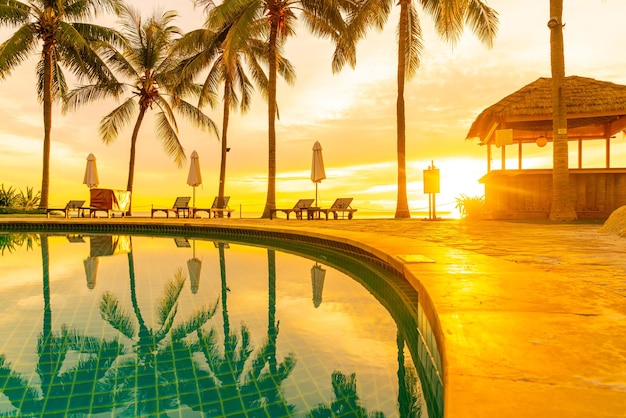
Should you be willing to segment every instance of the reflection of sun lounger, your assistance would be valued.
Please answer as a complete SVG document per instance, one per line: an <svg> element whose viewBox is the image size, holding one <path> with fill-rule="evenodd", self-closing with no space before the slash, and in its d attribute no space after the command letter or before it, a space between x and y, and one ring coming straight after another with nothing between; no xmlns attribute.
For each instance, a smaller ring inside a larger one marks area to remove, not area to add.
<svg viewBox="0 0 626 418"><path fill-rule="evenodd" d="M329 213L333 214L334 219L338 219L341 214L341 218L345 218L352 219L353 213L357 211L357 209L353 209L350 205L353 199L354 198L338 198L333 204L330 208L323 209L319 209L319 214L324 213L327 221Z"/></svg>
<svg viewBox="0 0 626 418"><path fill-rule="evenodd" d="M190 209L188 205L191 197L186 197L177 197L172 207L173 208L156 208L152 207L151 212L151 217L153 218L155 213L160 211L165 213L169 219L169 213L172 212L179 218L182 212L183 217L189 217Z"/></svg>
<svg viewBox="0 0 626 418"><path fill-rule="evenodd" d="M86 200L70 200L64 208L49 208L45 210L48 218L51 212L63 212L66 218L70 218L70 211L77 210L77 216L81 217L85 217L85 210L88 210L89 208L83 206Z"/></svg>
<svg viewBox="0 0 626 418"><path fill-rule="evenodd" d="M300 199L294 206L293 208L283 209L270 209L270 219L273 219L274 215L278 212L282 212L286 214L286 218L289 219L290 213L295 213L297 219L302 219L302 212L307 212L313 203L314 199Z"/></svg>
<svg viewBox="0 0 626 418"><path fill-rule="evenodd" d="M195 217L196 213L201 212L205 212L209 215L209 219L212 215L214 218L219 217L223 217L225 213L227 217L231 217L231 215L234 210L229 208L228 204L229 202L230 196L225 196L221 199L216 196L213 202L211 208L194 208L192 211L192 217ZM220 200L222 201L220 205Z"/></svg>

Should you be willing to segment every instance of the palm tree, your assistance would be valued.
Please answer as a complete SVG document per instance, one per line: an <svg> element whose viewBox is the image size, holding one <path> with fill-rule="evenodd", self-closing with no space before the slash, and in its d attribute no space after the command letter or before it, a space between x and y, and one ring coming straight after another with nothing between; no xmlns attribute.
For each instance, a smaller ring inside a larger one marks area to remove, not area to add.
<svg viewBox="0 0 626 418"><path fill-rule="evenodd" d="M298 10L305 25L316 35L332 39L336 46L332 63L333 72L339 71L346 62L353 66L356 60L350 37L346 33L346 27L341 13L351 7L350 2L342 0L336 2L328 0L243 0L239 1L225 1L213 10L211 19L216 27L233 24L229 32L237 46L248 40L260 36L266 37L265 49L268 68L268 185L266 202L262 217L269 218L270 212L276 205L276 140L275 121L278 116L277 97L277 77L282 49L288 37L295 34L295 23ZM285 79L289 83L293 80Z"/></svg>
<svg viewBox="0 0 626 418"><path fill-rule="evenodd" d="M127 190L132 192L133 187L136 152L136 142L145 114L155 106L158 110L156 117L157 136L162 140L165 151L172 157L179 167L183 166L186 156L177 134L178 130L174 110L199 127L212 131L217 135L215 123L197 108L183 99L186 94L197 92L197 87L190 84L182 84L177 80L176 68L178 64L177 57L169 52L177 36L181 35L180 29L171 23L178 15L173 11L166 11L160 16L154 16L144 21L137 10L129 6L123 6L121 10L123 34L127 40L121 53L112 44L103 48L112 67L131 80L131 83L115 82L98 83L80 87L70 92L64 106L64 110L72 110L83 104L109 96L118 97L129 88L133 94L101 120L99 129L103 142L110 143L118 136L119 132L131 119L137 108L139 112L132 131Z"/></svg>
<svg viewBox="0 0 626 418"><path fill-rule="evenodd" d="M37 52L41 45L40 58L36 68L38 98L43 105L44 136L43 145L43 165L40 208L48 208L50 178L49 174L52 119L52 105L67 92L66 79L61 67L67 67L78 79L101 80L111 81L114 77L96 52L98 42L103 41L114 42L117 38L116 31L110 28L91 24L85 22L103 13L119 11L120 0L30 0L26 3L15 0L0 0L0 26L19 27L7 40L0 45L0 79L4 79L20 64Z"/></svg>
<svg viewBox="0 0 626 418"><path fill-rule="evenodd" d="M550 32L550 39L552 87L553 121L553 140L554 144L553 155L553 172L552 203L550 213L550 219L554 221L574 221L577 217L570 194L569 179L566 104L563 91L564 87L565 68L564 61L564 44L562 26L563 0L550 0L550 18L548 25Z"/></svg>
<svg viewBox="0 0 626 418"><path fill-rule="evenodd" d="M226 164L227 153L229 149L227 141L230 111L239 108L241 113L246 113L250 106L254 84L266 96L268 80L258 61L264 59L265 44L251 32L248 38L235 36L231 29L242 16L237 16L230 22L217 26L213 22L211 10L214 10L212 0L196 0L195 4L202 4L208 13L208 17L204 27L186 34L177 44L181 54L192 54L184 62L184 66L180 73L182 78L192 79L202 72L208 70L199 99L199 107L209 104L214 105L214 99L218 94L219 86L223 84L223 113L221 135L221 159L218 198L223 199L225 194ZM295 77L292 66L279 56L278 69L284 79L291 83ZM246 66L251 74L253 82L246 73ZM218 203L223 206L222 200ZM239 90L241 97L237 94Z"/></svg>
<svg viewBox="0 0 626 418"><path fill-rule="evenodd" d="M13 371L10 364L6 362L4 356L0 354L0 393L4 394L15 408L15 416L47 416L88 415L106 412L110 409L112 395L101 383L107 371L120 354L121 346L116 340L107 340L90 337L68 328L64 325L59 332L52 332L52 316L50 291L48 235L42 234L40 239L43 277L43 318L42 331L38 338L37 345L38 362L36 368L39 378L40 389L29 386L30 382L24 379L17 373ZM78 354L78 361L72 366L66 362L67 354L71 351Z"/></svg>
<svg viewBox="0 0 626 418"><path fill-rule="evenodd" d="M151 329L146 323L137 300L133 255L131 250L128 255L131 300L138 330L135 326L131 315L121 309L119 299L110 292L105 292L102 297L100 307L101 317L124 336L135 341L134 348L136 352L135 358L122 359L111 381L113 386L119 386L118 399L113 400L116 405L126 405L133 408L133 415L149 415L176 407L177 398L175 364L174 352L180 353L184 356L185 350L180 348L183 344L182 339L199 330L216 313L217 301L213 306L204 308L196 312L187 320L175 326L174 325L178 308L178 300L186 279L182 269L178 270L172 279L166 285L163 296L156 305L157 319L157 327Z"/></svg>
<svg viewBox="0 0 626 418"><path fill-rule="evenodd" d="M294 405L288 403L283 396L281 386L283 381L289 377L295 367L296 361L294 354L290 352L280 364L276 359L276 340L279 328L274 324L273 316L275 311L275 291L270 293L270 313L272 333L268 335L268 339L252 358L253 348L249 331L246 325L242 323L239 336L231 330L227 306L228 289L226 279L224 244L218 243L219 252L222 294L223 334L224 339L223 350L218 349L217 332L213 330L208 334L199 329L200 348L212 373L213 381L205 381L202 394L203 409L210 411L209 416L238 416L240 413L250 417L292 417L295 409ZM270 281L273 273L275 283L275 268L270 262ZM246 366L249 362L249 367L246 374Z"/></svg>
<svg viewBox="0 0 626 418"><path fill-rule="evenodd" d="M498 22L497 13L481 0L414 0L399 0L400 12L398 27L397 100L396 106L397 116L397 156L398 162L396 218L410 218L406 186L406 125L404 95L405 83L414 76L420 63L420 58L423 48L421 27L415 3L421 4L423 10L433 18L436 30L446 41L456 42L462 33L464 25L469 25L480 40L490 46L496 33ZM349 33L358 33L364 36L366 27L375 26L382 31L394 4L391 0L365 0L360 7L355 9L349 20Z"/></svg>

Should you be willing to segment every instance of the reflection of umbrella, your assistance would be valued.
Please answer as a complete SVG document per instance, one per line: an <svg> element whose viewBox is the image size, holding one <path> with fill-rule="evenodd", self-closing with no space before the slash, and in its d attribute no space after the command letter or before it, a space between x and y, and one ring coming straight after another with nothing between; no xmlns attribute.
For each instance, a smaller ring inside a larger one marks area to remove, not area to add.
<svg viewBox="0 0 626 418"><path fill-rule="evenodd" d="M326 270L316 263L311 269L311 273L313 296L313 302L315 308L319 307L322 301L322 294L324 281Z"/></svg>
<svg viewBox="0 0 626 418"><path fill-rule="evenodd" d="M193 258L188 260L187 263L190 278L191 288L192 294L196 294L199 288L199 282L201 270L202 261L195 257L195 239L193 242Z"/></svg>
<svg viewBox="0 0 626 418"><path fill-rule="evenodd" d="M84 267L86 275L87 283L87 287L90 289L95 289L96 281L99 259L96 257L88 256L84 261Z"/></svg>
<svg viewBox="0 0 626 418"><path fill-rule="evenodd" d="M199 157L196 151L194 150L191 155L191 161L190 168L187 181L187 184L193 187L193 205L195 208L195 187L201 185L202 181L200 168Z"/></svg>
<svg viewBox="0 0 626 418"><path fill-rule="evenodd" d="M90 189L99 186L99 181L98 174L96 164L96 157L91 153L87 156L87 161L86 168L83 183L87 185Z"/></svg>
<svg viewBox="0 0 626 418"><path fill-rule="evenodd" d="M317 140L313 147L313 152L311 174L311 180L315 183L316 187L316 193L315 206L319 205L317 202L318 194L318 185L322 180L326 178L323 160L322 155L322 148L319 142Z"/></svg>

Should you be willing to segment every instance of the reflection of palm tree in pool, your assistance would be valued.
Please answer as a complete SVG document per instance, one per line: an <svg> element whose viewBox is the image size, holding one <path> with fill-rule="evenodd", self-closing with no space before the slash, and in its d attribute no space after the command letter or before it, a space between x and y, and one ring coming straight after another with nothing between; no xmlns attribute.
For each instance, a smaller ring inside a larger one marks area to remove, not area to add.
<svg viewBox="0 0 626 418"><path fill-rule="evenodd" d="M329 404L321 404L309 412L307 417L312 418L329 418L333 417L356 418L365 418L369 417L376 418L384 418L384 414L379 411L368 413L367 410L360 405L360 400L357 393L356 375L353 372L349 377L340 372L335 370L332 374L331 378L331 382L335 399ZM404 414L400 416L406 417Z"/></svg>
<svg viewBox="0 0 626 418"><path fill-rule="evenodd" d="M24 233L13 233L9 234L0 234L0 255L4 255L5 251L11 252L26 245L26 250L33 250L34 243L38 242L38 236L34 234Z"/></svg>
<svg viewBox="0 0 626 418"><path fill-rule="evenodd" d="M202 379L202 391L197 409L201 409L210 416L239 416L244 414L248 417L285 417L292 416L294 407L286 402L282 394L281 384L291 373L295 365L295 357L291 353L278 365L275 356L275 343L268 342L261 347L250 360L254 350L250 342L249 329L243 323L238 335L231 330L227 304L228 292L225 267L224 244L218 244L220 263L224 343L222 353L217 342L217 332L213 329L209 334L199 330L200 346L212 374L210 378ZM247 371L246 364L250 364Z"/></svg>
<svg viewBox="0 0 626 418"><path fill-rule="evenodd" d="M135 341L136 357L123 359L111 375L110 384L117 389L115 403L121 406L125 404L133 408L132 412L135 416L162 413L177 406L176 371L178 364L191 360L192 353L182 340L202 327L215 313L217 304L194 313L192 317L174 327L178 306L178 300L186 279L182 269L178 270L172 279L166 285L164 295L157 304L157 328L153 329L147 326L140 309L137 299L133 257L132 250L128 253L131 300L134 314L138 325L137 331L130 315L121 309L118 299L111 292L104 292L100 306L101 317L127 338Z"/></svg>
<svg viewBox="0 0 626 418"><path fill-rule="evenodd" d="M417 418L421 417L421 397L419 396L418 381L418 376L416 370L412 367L407 368L405 365L404 350L405 341L400 332L398 330L397 337L398 359L398 404L400 417L413 417Z"/></svg>
<svg viewBox="0 0 626 418"><path fill-rule="evenodd" d="M12 371L10 364L6 363L4 356L0 354L0 392L4 394L15 408L15 416L30 415L51 417L72 414L90 414L106 412L111 404L108 392L101 387L100 382L107 370L119 354L120 346L116 341L107 341L82 335L63 326L60 333L52 333L52 316L50 298L49 263L48 237L42 234L41 241L44 311L42 332L38 338L37 351L38 357L37 370L40 380L40 390L29 386L27 381L18 374ZM66 357L72 351L78 359L73 367L67 367Z"/></svg>

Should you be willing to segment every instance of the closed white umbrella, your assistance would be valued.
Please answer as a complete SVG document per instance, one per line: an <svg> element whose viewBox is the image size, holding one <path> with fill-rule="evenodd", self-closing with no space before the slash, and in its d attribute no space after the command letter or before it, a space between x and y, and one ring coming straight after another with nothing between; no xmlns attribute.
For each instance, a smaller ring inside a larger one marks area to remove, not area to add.
<svg viewBox="0 0 626 418"><path fill-rule="evenodd" d="M200 169L200 165L198 153L194 150L191 155L191 162L187 182L187 184L193 187L193 205L195 208L195 187L196 187L202 184L202 178Z"/></svg>
<svg viewBox="0 0 626 418"><path fill-rule="evenodd" d="M312 283L313 301L315 308L319 307L322 301L322 295L324 282L325 278L326 270L324 269L316 262L314 266L312 267L311 272Z"/></svg>
<svg viewBox="0 0 626 418"><path fill-rule="evenodd" d="M315 206L318 206L317 199L318 201L318 185L322 180L326 178L322 154L322 148L319 142L320 141L316 141L313 147L312 165L311 172L311 180L315 183L316 187Z"/></svg>
<svg viewBox="0 0 626 418"><path fill-rule="evenodd" d="M99 186L99 180L96 163L96 157L91 153L87 156L87 161L86 168L83 183L87 185L90 189Z"/></svg>
<svg viewBox="0 0 626 418"><path fill-rule="evenodd" d="M202 265L202 261L195 256L195 239L193 242L193 255L192 259L187 260L187 264L190 278L191 288L192 294L196 294L198 292L201 269Z"/></svg>
<svg viewBox="0 0 626 418"><path fill-rule="evenodd" d="M99 262L98 257L88 256L84 261L84 267L86 275L87 283L87 287L90 289L95 289L98 268Z"/></svg>

